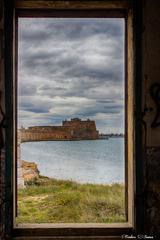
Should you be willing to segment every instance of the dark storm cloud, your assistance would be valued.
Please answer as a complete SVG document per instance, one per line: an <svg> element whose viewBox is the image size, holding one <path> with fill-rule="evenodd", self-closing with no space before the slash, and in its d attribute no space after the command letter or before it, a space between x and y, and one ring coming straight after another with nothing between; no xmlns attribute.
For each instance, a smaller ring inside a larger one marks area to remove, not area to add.
<svg viewBox="0 0 160 240"><path fill-rule="evenodd" d="M112 105L114 101L109 99L107 100L100 100L97 102L104 104L111 103Z"/></svg>
<svg viewBox="0 0 160 240"><path fill-rule="evenodd" d="M19 88L18 91L20 96L31 96L36 95L37 91L37 86L33 84L29 83L30 84L24 83L23 82L19 84Z"/></svg>
<svg viewBox="0 0 160 240"><path fill-rule="evenodd" d="M122 106L116 105L118 106L110 106L94 108L93 107L91 108L85 108L81 111L83 112L80 112L76 113L80 116L86 117L88 116L92 117L97 115L96 114L100 113L98 112L105 114L116 114L121 112L121 110Z"/></svg>
<svg viewBox="0 0 160 240"><path fill-rule="evenodd" d="M19 103L20 107L19 118L22 124L26 125L51 123L58 124L65 118L76 117L78 116L83 118L93 117L102 129L105 129L106 119L108 119L108 126L110 121L111 127L123 130L123 112L124 104L123 100L124 92L123 86L124 80L124 23L122 19L41 19L26 19L24 18L19 20ZM116 120L109 121L113 114Z"/></svg>
<svg viewBox="0 0 160 240"><path fill-rule="evenodd" d="M22 29L20 35L22 41L26 41L26 43L29 39L33 41L39 40L43 40L49 38L53 38L55 35L57 39L63 39L71 41L77 39L83 39L92 35L105 35L105 37L107 32L107 37L114 37L123 38L122 23L108 18L106 22L104 19L96 19L96 25L94 20L92 19L80 20L74 19L61 19L59 22L59 19L54 19L54 21L50 20L43 19L43 20L39 19L37 22L37 19L30 19L29 21L24 23L26 28ZM76 28L73 24L73 22L76 22ZM44 31L42 30L42 26L46 30ZM65 31L64 28L64 24L65 26ZM85 25L84 23L85 20Z"/></svg>
<svg viewBox="0 0 160 240"><path fill-rule="evenodd" d="M38 31L33 32L31 28L29 32L29 28L28 31L24 29L23 30L19 35L20 38L24 40L23 41L27 42L28 41L32 41L32 44L35 40L35 42L39 41L43 41L48 39L49 36L50 38L50 33L45 32L40 30Z"/></svg>
<svg viewBox="0 0 160 240"><path fill-rule="evenodd" d="M32 72L32 74L36 74L46 76L46 73L50 78L53 77L60 72L64 75L62 76L67 78L76 77L78 78L82 76L93 78L98 79L96 80L102 79L105 81L118 81L122 80L123 74L123 61L122 57L118 57L119 51L116 51L116 53L112 53L112 56L110 60L110 64L105 61L105 55L103 60L99 59L99 65L94 64L90 64L90 58L87 62L85 59L85 54L89 56L89 53L81 52L77 54L73 49L67 52L60 50L59 51L55 50L51 52L34 52L28 50L28 52L23 52L23 56L20 56L21 62L20 60L20 65L27 73ZM113 54L117 54L116 58ZM69 52L72 52L72 54L69 55ZM92 53L94 55L94 49Z"/></svg>
<svg viewBox="0 0 160 240"><path fill-rule="evenodd" d="M45 106L45 107L39 103L35 104L34 104L29 101L25 102L22 102L20 108L20 110L29 111L29 112L38 113L48 113L49 109L49 107Z"/></svg>

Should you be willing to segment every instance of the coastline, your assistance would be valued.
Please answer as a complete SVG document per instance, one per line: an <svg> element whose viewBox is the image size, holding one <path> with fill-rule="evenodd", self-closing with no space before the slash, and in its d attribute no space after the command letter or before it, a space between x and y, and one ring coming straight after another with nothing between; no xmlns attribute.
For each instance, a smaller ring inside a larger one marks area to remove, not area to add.
<svg viewBox="0 0 160 240"><path fill-rule="evenodd" d="M52 180L63 181L67 181L74 182L74 183L83 185L87 184L96 185L111 186L115 184L118 184L124 186L124 183L119 181L115 182L108 183L104 183L88 182L80 182L72 179L68 179L60 178L50 177L43 175L40 174L40 171L36 162L30 162L25 160L21 160L21 167L22 173L21 177L24 182L24 186L19 186L19 188L22 188L26 186L26 185L30 185L38 183L39 180L44 178L45 179Z"/></svg>
<svg viewBox="0 0 160 240"><path fill-rule="evenodd" d="M123 151L124 147L124 143L123 138L114 138L116 139L102 140L97 140L91 141L87 140L79 141L54 141L27 143L21 143L21 153L19 158L22 159L37 163L41 175L49 177L53 177L59 179L71 179L78 182L85 183L98 183L100 184L124 182L124 153Z"/></svg>

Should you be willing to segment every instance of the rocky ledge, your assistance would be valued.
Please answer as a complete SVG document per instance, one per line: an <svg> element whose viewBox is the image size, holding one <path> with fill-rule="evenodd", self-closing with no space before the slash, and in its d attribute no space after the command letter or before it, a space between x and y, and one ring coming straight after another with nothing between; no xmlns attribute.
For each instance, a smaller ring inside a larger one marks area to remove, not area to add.
<svg viewBox="0 0 160 240"><path fill-rule="evenodd" d="M36 163L32 162L29 162L22 160L22 176L24 180L24 183L28 183L27 182L35 180L39 178L39 171Z"/></svg>

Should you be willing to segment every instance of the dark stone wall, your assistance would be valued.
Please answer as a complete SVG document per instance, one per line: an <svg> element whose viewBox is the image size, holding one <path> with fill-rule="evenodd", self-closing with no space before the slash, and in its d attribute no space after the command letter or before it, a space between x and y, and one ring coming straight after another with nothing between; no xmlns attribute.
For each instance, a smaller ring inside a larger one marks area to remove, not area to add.
<svg viewBox="0 0 160 240"><path fill-rule="evenodd" d="M4 145L5 141L4 136L5 138L4 125L4 112L5 114L4 105L4 10L3 1L0 1L0 239L4 239L5 237L5 228L4 224L5 220L5 174L4 176L5 168L5 149Z"/></svg>
<svg viewBox="0 0 160 240"><path fill-rule="evenodd" d="M147 176L146 183L146 207L145 212L146 210L145 217L145 223L146 223L145 227L145 231L149 233L150 234L160 235L160 147L148 147L147 150L147 171L146 178Z"/></svg>
<svg viewBox="0 0 160 240"><path fill-rule="evenodd" d="M144 176L144 194L143 199L145 208L144 211L144 231L149 234L160 234L160 0L142 0L142 8L141 12L142 16L142 57L141 61L142 71L142 101L143 123L143 146L144 152L143 154L144 158L143 162Z"/></svg>

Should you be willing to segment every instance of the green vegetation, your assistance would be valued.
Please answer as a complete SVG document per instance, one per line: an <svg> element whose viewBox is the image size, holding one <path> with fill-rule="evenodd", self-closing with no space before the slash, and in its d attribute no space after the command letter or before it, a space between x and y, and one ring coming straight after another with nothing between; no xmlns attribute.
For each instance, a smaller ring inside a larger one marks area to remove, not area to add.
<svg viewBox="0 0 160 240"><path fill-rule="evenodd" d="M71 181L66 181L46 178L41 176L39 179L28 183L27 187L24 189L18 189L18 212L17 223L90 223L102 223L123 222L125 221L124 192L124 186L121 184L106 185L90 184L81 184Z"/></svg>

